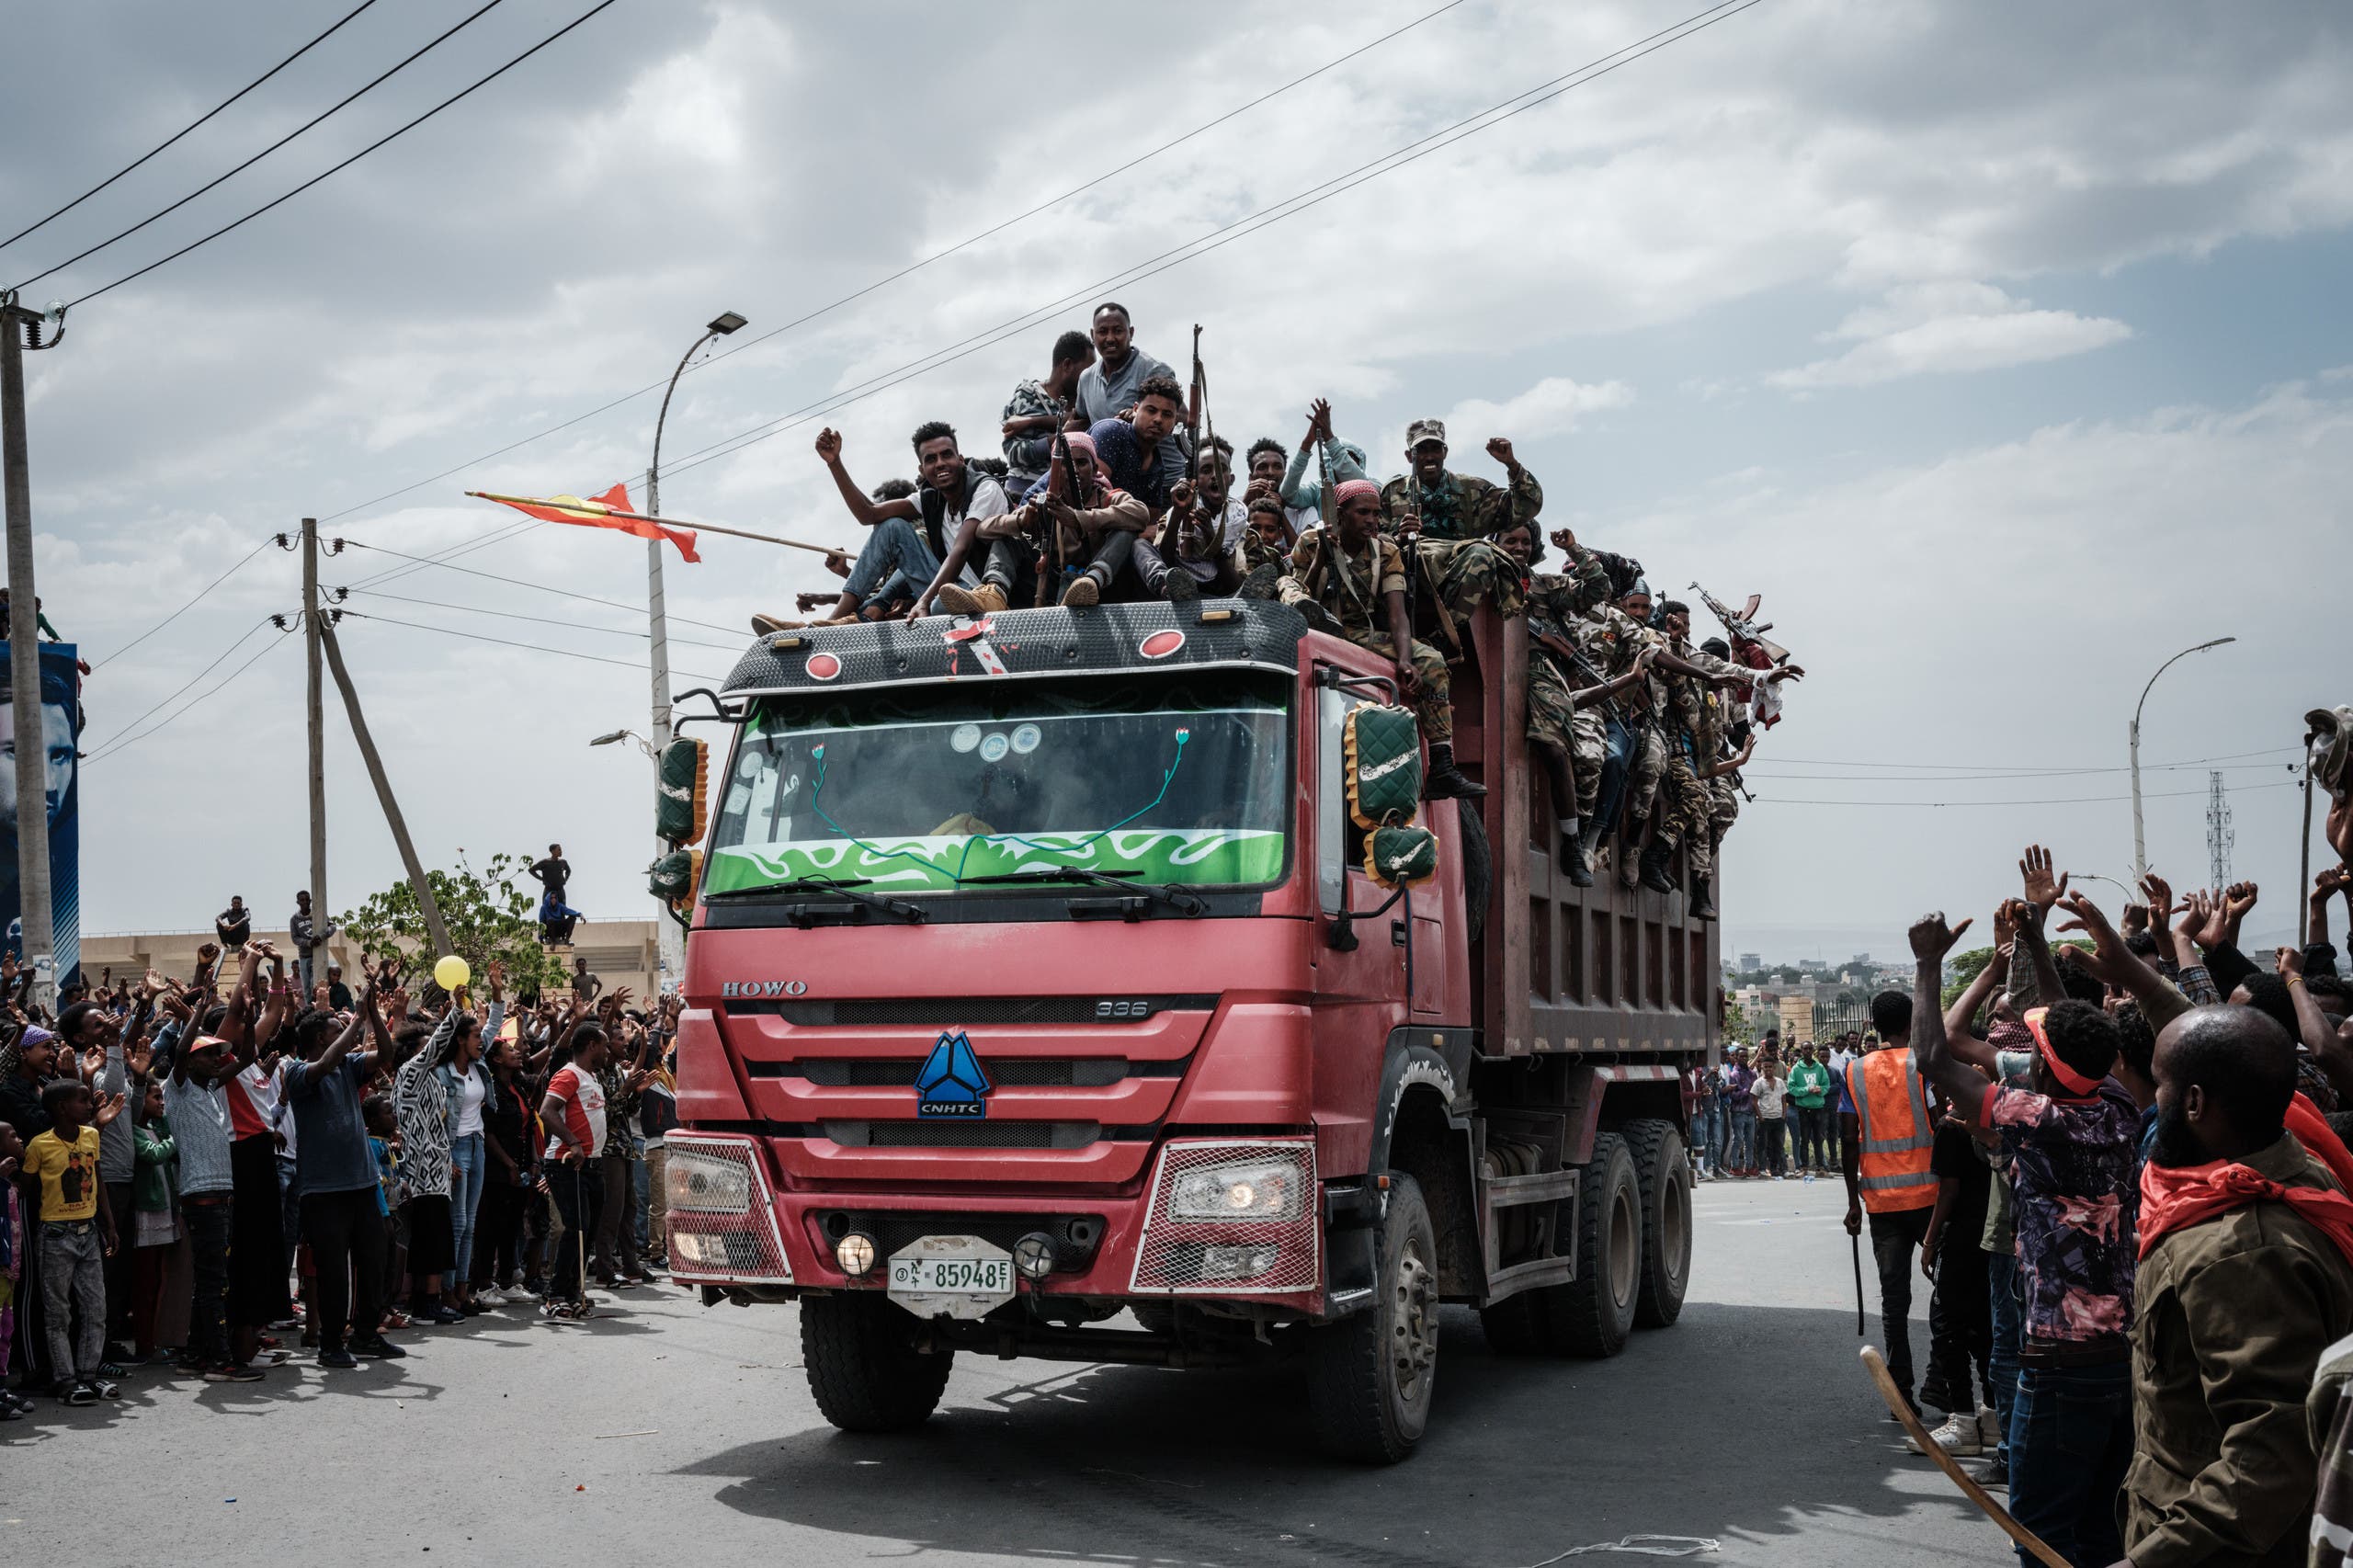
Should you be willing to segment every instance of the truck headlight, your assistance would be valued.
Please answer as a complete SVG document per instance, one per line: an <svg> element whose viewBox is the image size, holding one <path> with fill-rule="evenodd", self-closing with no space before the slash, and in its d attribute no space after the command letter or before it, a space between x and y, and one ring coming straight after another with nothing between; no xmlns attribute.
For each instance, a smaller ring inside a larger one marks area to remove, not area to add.
<svg viewBox="0 0 2353 1568"><path fill-rule="evenodd" d="M706 1156L673 1147L668 1157L666 1182L668 1207L675 1210L742 1214L749 1211L754 1195L748 1168L735 1161Z"/></svg>
<svg viewBox="0 0 2353 1568"><path fill-rule="evenodd" d="M1299 1165L1290 1159L1261 1157L1204 1166L1178 1175L1170 1196L1169 1218L1181 1221L1279 1221L1297 1219L1302 1211L1305 1184Z"/></svg>

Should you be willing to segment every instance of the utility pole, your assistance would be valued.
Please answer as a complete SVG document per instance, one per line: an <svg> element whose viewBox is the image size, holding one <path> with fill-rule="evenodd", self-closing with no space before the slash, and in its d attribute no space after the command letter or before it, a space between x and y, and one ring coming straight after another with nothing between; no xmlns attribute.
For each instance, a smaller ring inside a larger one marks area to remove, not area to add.
<svg viewBox="0 0 2353 1568"><path fill-rule="evenodd" d="M313 921L324 924L328 918L326 901L326 838L324 767L324 734L322 633L318 590L318 541L316 518L301 519L302 598L306 663L307 773L310 843L310 888Z"/></svg>
<svg viewBox="0 0 2353 1568"><path fill-rule="evenodd" d="M22 355L27 348L47 347L37 340L41 315L21 308L10 293L0 297L0 468L4 468L7 580L10 590L8 626L18 875L23 959L34 975L32 999L43 1007L55 1005L55 976L46 781L47 753L41 703L32 522Z"/></svg>
<svg viewBox="0 0 2353 1568"><path fill-rule="evenodd" d="M437 959L453 952L448 932L364 718L358 697L332 628L321 623L317 632L328 665L347 708L355 740L377 793L420 908Z"/></svg>

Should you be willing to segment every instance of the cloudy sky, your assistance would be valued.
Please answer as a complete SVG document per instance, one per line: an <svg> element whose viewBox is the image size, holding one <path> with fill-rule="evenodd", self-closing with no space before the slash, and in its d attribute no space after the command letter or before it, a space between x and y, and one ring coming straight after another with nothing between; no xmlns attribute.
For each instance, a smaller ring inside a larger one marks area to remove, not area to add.
<svg viewBox="0 0 2353 1568"><path fill-rule="evenodd" d="M1485 0L1138 7L620 2L479 94L227 238L74 309L65 346L28 360L40 583L52 619L93 658L83 803L85 930L189 928L239 891L275 919L305 876L300 643L261 623L299 600L295 557L267 548L159 633L116 653L304 513L352 542L324 580L353 588L343 638L426 858L565 841L591 914L639 912L649 828L647 765L589 736L647 720L642 615L381 552L398 551L625 606L643 602L642 547L588 530L520 528L465 488L592 492L643 468L662 379L708 317L733 308L753 326L681 385L667 426L665 512L839 542L854 535L809 447L825 408L861 483L911 471L904 433L928 416L989 431L1008 389L1106 292L1131 305L1143 346L1172 360L1203 323L1221 432L1296 438L1307 398L1330 395L1343 433L1392 455L1410 417L1444 415L1471 472L1485 435L1507 434L1547 487L1547 517L1728 600L1755 591L1810 674L1760 756L1724 878L1725 947L1794 956L1901 951L1903 923L1925 905L1987 909L2031 838L2084 873L2130 874L2125 728L2143 682L2177 648L2235 635L2165 675L2143 724L2151 860L2202 881L2208 767L2223 768L2237 831L2234 864L2290 923L2298 830L2290 765L2307 708L2353 699L2323 634L2347 572L2353 472L2353 34L2338 6L1769 0L1254 233L1260 214L1697 14L1702 2ZM231 9L113 0L22 15L0 127L0 227L14 231L149 149L345 12L345 0L249 0ZM260 90L119 184L0 255L0 281L21 280L157 210L304 121L473 9L480 0L404 0L370 9ZM27 288L28 301L80 298L302 182L574 18L594 0L506 0L377 90L176 213ZM813 557L711 537L703 565L668 572L675 667L723 675L749 615L822 583ZM399 874L354 751L339 732L329 747L332 902L341 909ZM1021 214L1410 23L1410 29L1033 216ZM899 270L1017 217L1000 232L840 305Z"/></svg>

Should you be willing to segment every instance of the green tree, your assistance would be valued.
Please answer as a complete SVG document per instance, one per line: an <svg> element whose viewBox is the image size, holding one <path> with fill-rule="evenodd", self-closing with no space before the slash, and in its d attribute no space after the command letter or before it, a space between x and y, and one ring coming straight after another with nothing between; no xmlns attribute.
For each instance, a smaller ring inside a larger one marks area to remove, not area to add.
<svg viewBox="0 0 2353 1568"><path fill-rule="evenodd" d="M452 947L479 978L494 957L502 962L513 994L528 995L565 984L563 966L540 945L535 884L517 885L530 861L529 856L494 855L483 871L476 872L460 849L455 870L427 869L426 880L449 932ZM412 967L432 957L426 926L414 888L404 879L337 918L343 931L371 960L396 955Z"/></svg>
<svg viewBox="0 0 2353 1568"><path fill-rule="evenodd" d="M1989 946L1967 950L1947 960L1948 979L1941 992L1941 1006L1949 1008L1992 960L1995 949ZM2089 950L2091 944L2086 940L2072 938L2057 943L2053 950L2055 958L2060 948L2075 948Z"/></svg>

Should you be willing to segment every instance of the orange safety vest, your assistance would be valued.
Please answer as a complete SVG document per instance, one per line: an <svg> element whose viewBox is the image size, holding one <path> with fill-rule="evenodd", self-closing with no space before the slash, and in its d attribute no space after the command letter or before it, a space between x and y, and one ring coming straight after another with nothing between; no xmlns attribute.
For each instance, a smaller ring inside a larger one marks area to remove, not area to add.
<svg viewBox="0 0 2353 1568"><path fill-rule="evenodd" d="M1909 1050L1887 1046L1847 1064L1846 1085L1859 1120L1860 1188L1865 1208L1875 1213L1932 1207L1938 1195L1938 1180L1930 1168L1934 1131L1923 1081L1914 1066Z"/></svg>

